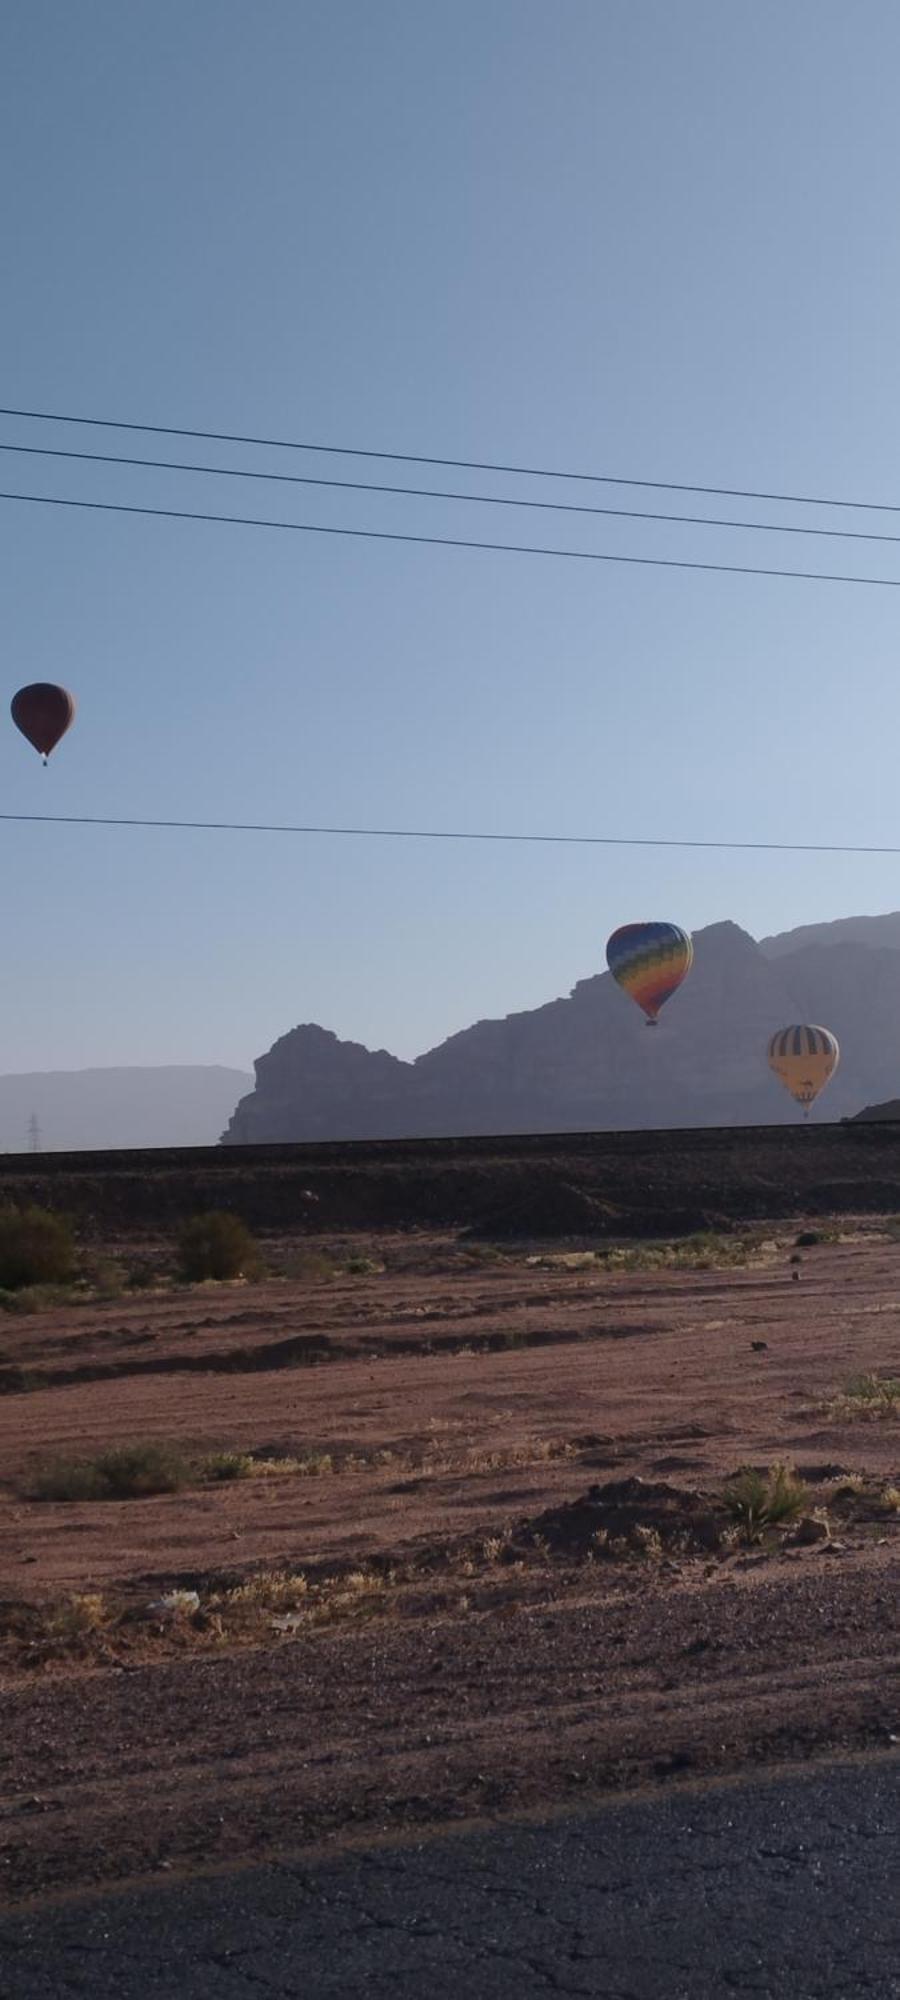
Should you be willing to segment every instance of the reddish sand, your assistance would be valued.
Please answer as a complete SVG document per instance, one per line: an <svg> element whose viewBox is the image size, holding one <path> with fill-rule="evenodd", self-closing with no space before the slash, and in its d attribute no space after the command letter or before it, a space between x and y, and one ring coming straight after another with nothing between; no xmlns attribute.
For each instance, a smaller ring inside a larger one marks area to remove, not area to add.
<svg viewBox="0 0 900 2000"><path fill-rule="evenodd" d="M522 1526L601 1483L638 1476L691 1493L715 1494L738 1465L792 1462L824 1500L841 1469L885 1484L900 1477L897 1421L835 1421L827 1404L852 1375L900 1376L900 1246L874 1231L807 1251L794 1279L792 1225L744 1268L661 1272L536 1268L522 1255L472 1270L436 1245L433 1272L178 1290L3 1321L1 1373L30 1385L0 1397L0 1582L9 1640L0 1642L4 1713L0 1864L16 1895L410 1823L512 1808L678 1772L729 1769L742 1762L888 1742L899 1722L891 1676L896 1624L896 1512L833 1520L828 1541L654 1561L585 1561L583 1548L514 1561ZM48 1608L69 1592L105 1591L138 1608L176 1582L207 1592L254 1567L337 1572L392 1558L397 1586L286 1632L266 1618L250 1642L160 1628L84 1652L23 1647L17 1605ZM331 1471L276 1475L122 1503L37 1502L24 1496L39 1463L147 1437L179 1441L197 1453L223 1448L331 1457Z"/></svg>

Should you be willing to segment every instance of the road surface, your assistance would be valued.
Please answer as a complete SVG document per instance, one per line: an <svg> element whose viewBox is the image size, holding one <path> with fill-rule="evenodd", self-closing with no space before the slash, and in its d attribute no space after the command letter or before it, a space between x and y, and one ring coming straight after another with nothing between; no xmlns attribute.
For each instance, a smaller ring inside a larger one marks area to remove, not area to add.
<svg viewBox="0 0 900 2000"><path fill-rule="evenodd" d="M98 2000L249 2000L272 1995L321 2000L536 2000L547 1995L584 1995L609 2000L896 2000L900 1993L900 1761L889 1756L826 1769L612 1804L581 1817L438 1836L407 1846L372 1846L323 1861L294 1858L238 1874L167 1883L0 1918L0 2000L59 2000L72 1993Z"/></svg>

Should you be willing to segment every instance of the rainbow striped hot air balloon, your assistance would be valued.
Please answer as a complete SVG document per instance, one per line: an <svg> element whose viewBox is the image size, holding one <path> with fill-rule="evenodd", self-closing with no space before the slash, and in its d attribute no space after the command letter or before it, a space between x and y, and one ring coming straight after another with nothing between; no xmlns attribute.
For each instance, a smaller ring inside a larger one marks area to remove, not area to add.
<svg viewBox="0 0 900 2000"><path fill-rule="evenodd" d="M794 1098L803 1108L805 1113L827 1083L838 1066L840 1053L837 1037L829 1030L818 1025L794 1024L779 1031L771 1038L768 1048L768 1059L770 1067Z"/></svg>
<svg viewBox="0 0 900 2000"><path fill-rule="evenodd" d="M609 937L606 949L607 962L614 979L644 1012L648 1025L656 1026L659 1010L683 982L693 964L693 947L690 935L678 926L667 922L624 924Z"/></svg>

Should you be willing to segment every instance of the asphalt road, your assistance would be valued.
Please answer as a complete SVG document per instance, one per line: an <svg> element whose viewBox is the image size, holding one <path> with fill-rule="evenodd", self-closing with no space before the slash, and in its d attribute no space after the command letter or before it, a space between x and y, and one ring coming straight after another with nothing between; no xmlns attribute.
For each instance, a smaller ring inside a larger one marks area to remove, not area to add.
<svg viewBox="0 0 900 2000"><path fill-rule="evenodd" d="M587 1816L433 1838L415 1845L374 1847L312 1864L293 1859L231 1876L173 1883L0 1919L1 2000L53 2000L73 1993L112 1999L243 2000L271 1994L310 2000L537 2000L549 1994L603 1996L603 2000L724 2000L744 1994L767 2000L899 2000L900 1981L900 1761L890 1757L821 1771L607 1806Z"/></svg>

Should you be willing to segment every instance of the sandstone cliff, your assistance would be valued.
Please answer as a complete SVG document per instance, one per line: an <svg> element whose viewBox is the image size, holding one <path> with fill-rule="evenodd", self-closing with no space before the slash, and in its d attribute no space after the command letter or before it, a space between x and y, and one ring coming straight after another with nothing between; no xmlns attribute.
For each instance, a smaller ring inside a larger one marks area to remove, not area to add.
<svg viewBox="0 0 900 2000"><path fill-rule="evenodd" d="M528 1012L476 1023L411 1063L343 1041L316 1025L298 1026L256 1062L256 1089L238 1105L224 1138L230 1144L284 1140L392 1137L792 1121L798 1112L765 1066L766 1043L775 1029L793 1020L814 1020L832 1027L842 1043L842 1067L812 1116L831 1120L895 1094L900 1080L900 927L896 918L858 920L811 929L798 949L786 950L784 937L759 945L734 923L719 923L695 933L695 970L652 1032L606 972L579 983L570 995ZM869 943L851 934L852 923L862 923Z"/></svg>

